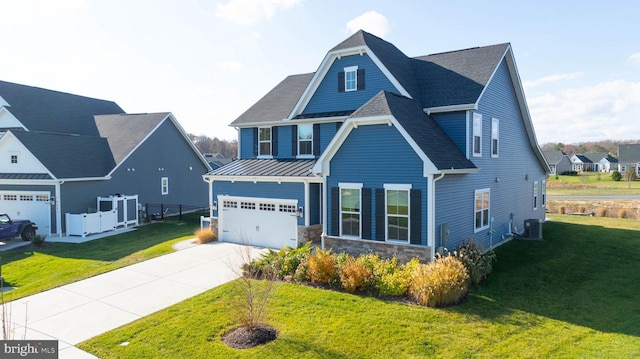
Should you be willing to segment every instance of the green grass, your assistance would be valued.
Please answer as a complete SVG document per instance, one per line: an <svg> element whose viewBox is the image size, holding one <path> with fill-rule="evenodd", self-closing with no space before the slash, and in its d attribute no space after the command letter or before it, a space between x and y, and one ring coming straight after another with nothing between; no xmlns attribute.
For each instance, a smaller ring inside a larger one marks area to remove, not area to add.
<svg viewBox="0 0 640 359"><path fill-rule="evenodd" d="M576 195L583 194L597 194L601 195L608 194L637 194L640 189L640 179L629 183L623 179L620 181L613 181L610 174L606 173L583 172L575 176L559 175L557 179L555 175L548 176L547 185L547 194L572 194Z"/></svg>
<svg viewBox="0 0 640 359"><path fill-rule="evenodd" d="M193 235L198 226L194 220L180 222L168 221L139 227L134 231L78 244L62 243L47 243L42 247L18 248L10 251L0 252L0 260L2 264L2 274L5 280L5 286L12 286L16 288L4 295L4 300L13 300L116 269L172 252L172 245Z"/></svg>
<svg viewBox="0 0 640 359"><path fill-rule="evenodd" d="M608 218L559 216L552 215L554 222L544 223L544 241L512 241L498 248L494 272L486 282L474 288L463 305L441 309L435 309L292 284L278 283L269 305L269 322L279 330L278 340L257 348L240 350L230 349L222 343L221 336L236 326L229 296L233 283L219 287L128 325L80 344L79 347L103 358L421 358L425 357L458 358L623 358L640 357L640 284L640 222Z"/></svg>

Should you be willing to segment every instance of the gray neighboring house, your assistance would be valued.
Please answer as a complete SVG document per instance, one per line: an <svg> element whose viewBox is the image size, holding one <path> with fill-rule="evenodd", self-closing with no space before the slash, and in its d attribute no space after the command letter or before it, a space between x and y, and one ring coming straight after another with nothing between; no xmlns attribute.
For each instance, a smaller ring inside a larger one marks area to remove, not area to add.
<svg viewBox="0 0 640 359"><path fill-rule="evenodd" d="M607 153L587 153L583 155L591 161L591 171L598 172L596 171L603 172L611 172L617 168L618 160Z"/></svg>
<svg viewBox="0 0 640 359"><path fill-rule="evenodd" d="M634 168L637 175L640 175L640 144L625 144L618 146L618 169L621 173L625 172L629 168Z"/></svg>
<svg viewBox="0 0 640 359"><path fill-rule="evenodd" d="M564 152L560 151L543 151L543 154L549 165L551 170L550 174L562 174L569 171L572 171L572 163L569 157Z"/></svg>
<svg viewBox="0 0 640 359"><path fill-rule="evenodd" d="M8 82L0 81L0 211L9 213L13 218L27 218L36 222L40 235L62 235L65 231L65 213L89 213L97 211L97 198L124 195L138 195L139 208L130 208L129 211L139 211L146 204L182 204L192 206L206 206L207 186L202 183L201 175L211 168L171 113L126 114L115 102L96 99Z"/></svg>

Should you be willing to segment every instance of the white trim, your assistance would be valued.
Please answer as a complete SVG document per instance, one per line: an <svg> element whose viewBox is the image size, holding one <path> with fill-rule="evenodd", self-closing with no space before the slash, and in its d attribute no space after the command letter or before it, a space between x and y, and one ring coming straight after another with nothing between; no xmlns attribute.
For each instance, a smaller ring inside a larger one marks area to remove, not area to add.
<svg viewBox="0 0 640 359"><path fill-rule="evenodd" d="M202 176L205 182L217 181L242 182L255 182L253 183L262 182L294 182L298 183L302 182L317 183L322 183L323 181L322 177L295 177L273 176L235 176L213 175L206 175L206 174Z"/></svg>
<svg viewBox="0 0 640 359"><path fill-rule="evenodd" d="M233 127L237 129L244 128L264 127L287 126L291 126L292 124L289 119L280 119L282 120L269 121L253 122L243 123L240 125L236 125ZM344 121L350 116L344 114L343 116L323 117L314 118L298 119L295 120L295 124L307 124L328 123Z"/></svg>
<svg viewBox="0 0 640 359"><path fill-rule="evenodd" d="M10 107L11 105L5 100L4 99L1 95L0 98L0 107Z"/></svg>
<svg viewBox="0 0 640 359"><path fill-rule="evenodd" d="M535 212L539 207L539 202L538 204L539 194L538 196L539 188L538 181L533 181L533 195L532 199L533 209Z"/></svg>
<svg viewBox="0 0 640 359"><path fill-rule="evenodd" d="M386 190L411 190L412 188L412 184L384 184L383 187Z"/></svg>
<svg viewBox="0 0 640 359"><path fill-rule="evenodd" d="M423 108L423 111L428 114L436 113L449 112L462 111L477 110L478 108L477 103L473 103L469 104L463 104L443 106L439 106L433 107Z"/></svg>
<svg viewBox="0 0 640 359"><path fill-rule="evenodd" d="M363 183L338 183L339 193L339 231L340 237L351 239L362 239L362 193ZM359 196L359 208L358 212L344 212L342 209L342 189L350 190L348 189L354 189L358 190ZM344 213L349 214L358 214L358 223L359 227L357 236L351 235L345 235L343 231L343 221L342 217Z"/></svg>
<svg viewBox="0 0 640 359"><path fill-rule="evenodd" d="M469 161L471 157L471 146L470 137L471 117L471 111L466 111L465 135L465 141L466 149L465 151L466 157Z"/></svg>
<svg viewBox="0 0 640 359"><path fill-rule="evenodd" d="M489 228L491 224L491 193L490 188L485 188L481 189L474 190L473 205L473 216L474 234L485 230ZM482 225L484 221L484 207L481 208L480 213L481 211L481 227L476 227L476 212L477 214L476 205L476 198L478 193L483 193L482 200L484 203L484 193L488 193L489 197L487 212L486 225Z"/></svg>
<svg viewBox="0 0 640 359"><path fill-rule="evenodd" d="M273 158L273 131L271 126L260 126L262 127L258 127L257 135L256 137L258 154L257 152L257 158L260 158L269 159ZM261 151L261 144L263 143L267 143L267 141L262 141L260 138L261 132L264 128L269 130L269 154L262 154Z"/></svg>
<svg viewBox="0 0 640 359"><path fill-rule="evenodd" d="M304 124L296 124L296 138L297 154L296 158L302 159L305 158L309 159L310 158L312 159L316 157L313 155L314 151L314 127L312 123L306 123ZM311 138L307 140L306 138L303 142L310 142L311 144L311 153L307 154L300 154L300 130L301 126L311 127Z"/></svg>
<svg viewBox="0 0 640 359"><path fill-rule="evenodd" d="M161 195L168 195L169 193L169 178L167 177L161 177Z"/></svg>
<svg viewBox="0 0 640 359"><path fill-rule="evenodd" d="M384 222L385 228L385 242L391 243L404 244L411 244L411 196L410 192L412 185L410 184L385 184L383 185L385 192L384 196L385 198L385 204L384 202L385 210L385 218ZM407 237L406 241L404 240L393 239L389 239L389 225L388 200L388 190L397 191L402 191L406 192L407 196L407 215L393 215L394 217L401 218L407 218ZM378 205L376 202L376 206Z"/></svg>
<svg viewBox="0 0 640 359"><path fill-rule="evenodd" d="M257 202L273 204L282 204L297 205L299 200L295 199L272 198L264 197L250 197L238 196L222 195L218 195L218 210L222 209L222 201L226 200L227 201Z"/></svg>
<svg viewBox="0 0 640 359"><path fill-rule="evenodd" d="M500 120L496 118L492 118L491 121L491 127L490 152L491 158L499 158L500 148L499 124ZM494 153L494 140L498 142L496 142L495 155ZM495 138L494 135L494 124L495 126Z"/></svg>
<svg viewBox="0 0 640 359"><path fill-rule="evenodd" d="M358 69L358 66L348 66L350 67L346 67L343 69L344 73L344 91L347 92L352 92L357 91L358 87L358 77L357 73ZM353 88L348 88L347 83L348 85L347 73L354 73L355 77L354 78L354 84Z"/></svg>
<svg viewBox="0 0 640 359"><path fill-rule="evenodd" d="M362 189L363 187L363 183L338 183L338 187L340 188L351 189Z"/></svg>
<svg viewBox="0 0 640 359"><path fill-rule="evenodd" d="M6 120L6 123L2 123L2 127L8 128L13 127L20 127L27 131L29 131L28 130L24 124L13 115L6 107L2 106L1 101L0 104L0 117L1 119L4 115ZM2 100L1 96L0 100ZM5 115L2 114L4 113Z"/></svg>
<svg viewBox="0 0 640 359"><path fill-rule="evenodd" d="M483 132L483 115L474 111L473 116L472 136L471 140L472 146L471 152L473 157L482 157L483 137L482 130ZM479 137L479 152L476 152L476 137ZM479 124L479 128L477 127Z"/></svg>

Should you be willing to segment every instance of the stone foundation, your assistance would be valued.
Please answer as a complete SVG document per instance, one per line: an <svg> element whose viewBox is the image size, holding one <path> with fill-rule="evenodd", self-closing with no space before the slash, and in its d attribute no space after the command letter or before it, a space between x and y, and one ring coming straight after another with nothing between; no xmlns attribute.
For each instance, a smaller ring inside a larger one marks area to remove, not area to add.
<svg viewBox="0 0 640 359"><path fill-rule="evenodd" d="M321 241L321 237L323 229L321 223L316 225L312 225L308 227L298 226L298 241L299 245L306 244L304 243L308 242L319 244Z"/></svg>
<svg viewBox="0 0 640 359"><path fill-rule="evenodd" d="M375 253L385 258L390 258L395 255L399 263L405 263L416 257L422 262L426 262L431 261L431 247L406 244L396 244L378 241L353 239L347 239L336 237L324 236L324 245L326 249L330 249L335 253L345 252L353 256L357 256L361 254Z"/></svg>

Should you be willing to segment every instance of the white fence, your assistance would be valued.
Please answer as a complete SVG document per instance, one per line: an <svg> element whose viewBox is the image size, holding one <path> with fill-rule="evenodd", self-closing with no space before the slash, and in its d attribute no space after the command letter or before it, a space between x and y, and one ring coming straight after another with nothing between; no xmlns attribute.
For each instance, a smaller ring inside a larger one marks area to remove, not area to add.
<svg viewBox="0 0 640 359"><path fill-rule="evenodd" d="M67 235L72 235L85 237L86 235L100 233L117 229L116 228L118 223L118 215L116 210L112 210L108 211L105 211L93 213L71 214L66 212L66 231Z"/></svg>

